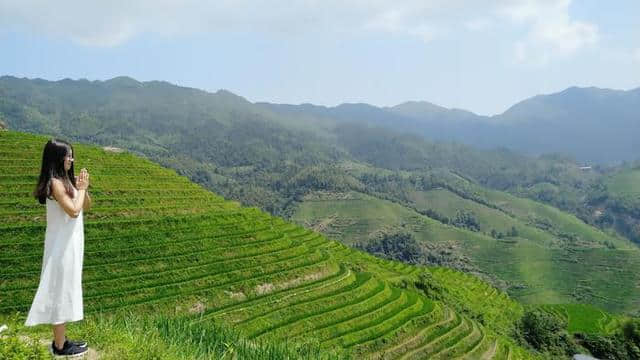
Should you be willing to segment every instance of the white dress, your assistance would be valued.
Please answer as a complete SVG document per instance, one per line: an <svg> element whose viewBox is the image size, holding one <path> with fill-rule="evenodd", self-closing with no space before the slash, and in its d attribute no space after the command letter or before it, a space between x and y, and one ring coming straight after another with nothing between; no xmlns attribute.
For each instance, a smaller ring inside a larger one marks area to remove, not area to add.
<svg viewBox="0 0 640 360"><path fill-rule="evenodd" d="M83 214L82 210L77 218L73 218L66 214L58 202L47 198L46 203L46 229L43 260L39 286L25 323L26 327L41 324L58 324L82 320L83 315L82 274L84 247L84 237ZM74 195L78 191L74 189Z"/></svg>

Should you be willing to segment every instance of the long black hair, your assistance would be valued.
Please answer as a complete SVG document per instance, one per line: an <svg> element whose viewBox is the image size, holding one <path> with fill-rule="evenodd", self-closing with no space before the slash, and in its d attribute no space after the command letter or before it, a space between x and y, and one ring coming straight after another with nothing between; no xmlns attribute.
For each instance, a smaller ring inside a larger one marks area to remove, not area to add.
<svg viewBox="0 0 640 360"><path fill-rule="evenodd" d="M64 167L65 156L72 154L75 158L75 153L71 144L65 141L57 139L51 139L46 144L43 151L41 170L38 182L33 193L34 197L38 199L40 204L46 204L46 198L51 198L51 178L57 178L63 181L67 194L73 198L74 194L72 186L75 187L76 185L73 161L69 170L65 172Z"/></svg>

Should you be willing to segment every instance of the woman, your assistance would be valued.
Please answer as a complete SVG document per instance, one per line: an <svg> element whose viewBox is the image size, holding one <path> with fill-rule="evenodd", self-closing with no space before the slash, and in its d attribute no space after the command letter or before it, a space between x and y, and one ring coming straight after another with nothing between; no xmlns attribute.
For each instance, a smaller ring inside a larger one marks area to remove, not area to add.
<svg viewBox="0 0 640 360"><path fill-rule="evenodd" d="M65 323L83 320L82 275L84 244L83 211L90 209L91 200L87 191L89 183L89 175L86 169L82 169L78 177L74 177L73 156L73 147L67 142L53 139L48 141L44 148L40 176L34 194L41 204L46 204L46 228L43 260L39 286L28 315L25 326L33 326L39 324L52 324L54 339L50 349L54 355L80 355L87 351L87 344L83 341L71 341L65 338Z"/></svg>

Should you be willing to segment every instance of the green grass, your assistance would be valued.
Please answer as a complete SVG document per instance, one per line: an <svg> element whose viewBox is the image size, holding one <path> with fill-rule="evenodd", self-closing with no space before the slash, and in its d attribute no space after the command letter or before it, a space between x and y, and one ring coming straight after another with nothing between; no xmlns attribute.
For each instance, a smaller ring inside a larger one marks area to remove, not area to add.
<svg viewBox="0 0 640 360"><path fill-rule="evenodd" d="M313 359L350 359L348 355L322 349L316 344L277 343L273 342L257 343L249 342L233 329L222 324L206 323L192 324L188 318L160 315L150 315L131 312L119 312L112 314L102 314L91 317L67 327L69 337L88 341L92 350L96 352L100 359L110 360L137 359L179 360L190 359L206 360L211 359ZM23 326L20 315L0 315L0 324L7 324L9 328L0 339L0 358L21 360L26 359L52 359L46 347L51 341L51 331L42 327L28 328Z"/></svg>

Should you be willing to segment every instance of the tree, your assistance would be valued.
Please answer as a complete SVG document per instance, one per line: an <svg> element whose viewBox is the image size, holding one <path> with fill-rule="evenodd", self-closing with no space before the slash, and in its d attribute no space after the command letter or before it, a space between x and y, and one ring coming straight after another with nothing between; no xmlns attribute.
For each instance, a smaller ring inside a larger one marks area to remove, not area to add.
<svg viewBox="0 0 640 360"><path fill-rule="evenodd" d="M635 360L640 359L640 319L631 319L623 324L622 328L611 335L581 334L575 334L578 341L596 357L603 359Z"/></svg>
<svg viewBox="0 0 640 360"><path fill-rule="evenodd" d="M516 226L512 226L511 230L509 231L507 235L512 237L516 237L519 236L519 233L515 227Z"/></svg>
<svg viewBox="0 0 640 360"><path fill-rule="evenodd" d="M465 228L472 231L480 231L480 225L476 218L474 212L467 210L458 210L454 219L452 222L453 225L458 227Z"/></svg>
<svg viewBox="0 0 640 360"><path fill-rule="evenodd" d="M386 258L411 263L418 263L421 257L422 252L417 242L411 233L401 232L400 233L384 234L382 238L370 240L364 247L367 252Z"/></svg>
<svg viewBox="0 0 640 360"><path fill-rule="evenodd" d="M518 336L531 346L539 351L558 355L562 354L567 355L574 355L577 351L577 346L566 331L567 325L563 319L538 309L526 311L517 326Z"/></svg>
<svg viewBox="0 0 640 360"><path fill-rule="evenodd" d="M640 319L633 319L628 321L623 325L622 332L626 340L632 344L636 346L636 348L640 348Z"/></svg>

